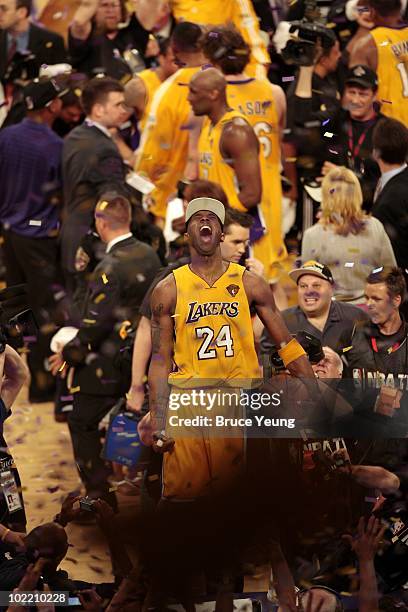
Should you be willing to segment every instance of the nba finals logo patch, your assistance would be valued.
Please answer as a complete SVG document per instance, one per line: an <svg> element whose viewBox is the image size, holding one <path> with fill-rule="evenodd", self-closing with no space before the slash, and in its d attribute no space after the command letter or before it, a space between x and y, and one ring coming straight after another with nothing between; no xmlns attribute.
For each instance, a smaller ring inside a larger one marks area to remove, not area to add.
<svg viewBox="0 0 408 612"><path fill-rule="evenodd" d="M232 297L235 297L239 291L240 287L234 284L232 284L228 286L227 289L229 293Z"/></svg>

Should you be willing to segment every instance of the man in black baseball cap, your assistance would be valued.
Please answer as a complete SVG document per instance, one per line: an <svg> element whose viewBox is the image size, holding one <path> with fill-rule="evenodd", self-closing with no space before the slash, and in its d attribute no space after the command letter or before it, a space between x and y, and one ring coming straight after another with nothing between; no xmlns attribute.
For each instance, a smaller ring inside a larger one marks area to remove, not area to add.
<svg viewBox="0 0 408 612"><path fill-rule="evenodd" d="M63 140L50 128L62 105L60 97L65 92L55 79L41 78L30 82L23 90L23 99L27 117L19 123L5 128L0 132L0 221L3 226L3 248L7 287L27 282L28 301L39 327L37 337L28 354L28 363L31 374L29 397L30 401L45 401L53 398L54 379L44 368L44 363L50 352L46 330L53 319L54 300L52 290L57 278L58 244L61 162Z"/></svg>
<svg viewBox="0 0 408 612"><path fill-rule="evenodd" d="M330 130L334 135L327 146L327 156L322 168L322 175L326 174L335 166L342 165L349 168L358 176L362 188L364 205L368 211L371 207L374 193L380 174L377 163L372 159L372 134L375 126L382 117L377 99L378 80L376 72L367 66L359 64L349 70L346 77L341 110L332 120L330 124Z"/></svg>
<svg viewBox="0 0 408 612"><path fill-rule="evenodd" d="M350 69L347 75L345 82L346 85L353 84L362 89L371 89L376 92L378 88L378 80L376 72L367 66L359 64Z"/></svg>
<svg viewBox="0 0 408 612"><path fill-rule="evenodd" d="M357 321L365 321L369 318L361 309L344 302L333 301L334 281L330 268L326 265L314 260L308 260L300 267L289 272L289 276L297 283L298 306L292 307L283 311L282 315L289 330L293 334L304 331L319 339L323 346L327 346L338 352L350 345L354 327ZM264 332L261 342L262 353L266 354L271 352L273 345L268 334Z"/></svg>
<svg viewBox="0 0 408 612"><path fill-rule="evenodd" d="M49 108L51 112L56 112L51 110L52 103L62 97L68 91L54 78L42 77L33 80L23 88L23 92L24 104L28 112L37 111ZM62 104L58 102L53 108L59 108Z"/></svg>

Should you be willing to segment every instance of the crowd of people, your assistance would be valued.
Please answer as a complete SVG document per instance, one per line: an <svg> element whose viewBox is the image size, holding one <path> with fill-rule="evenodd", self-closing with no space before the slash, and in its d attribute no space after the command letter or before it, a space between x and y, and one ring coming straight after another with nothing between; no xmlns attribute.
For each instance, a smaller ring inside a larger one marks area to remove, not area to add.
<svg viewBox="0 0 408 612"><path fill-rule="evenodd" d="M0 294L0 590L12 593L67 591L78 610L194 609L201 602L229 612L245 597L245 606L288 612L377 611L408 609L408 329L404 314L408 312L408 14L405 0L83 0L61 9L55 1L3 0L0 6L0 271L6 287ZM26 533L27 520L19 473L4 437L3 426L23 385L36 411L43 402L54 402L54 418L68 428L83 490L67 497L55 519ZM70 578L59 566L68 551L66 525L72 521L84 526L98 522L110 548L114 582L94 585ZM131 554L119 536L121 507L119 492L141 497L134 521L137 544ZM248 587L261 566L267 567L269 592L248 595ZM111 441L122 431L120 445Z"/></svg>

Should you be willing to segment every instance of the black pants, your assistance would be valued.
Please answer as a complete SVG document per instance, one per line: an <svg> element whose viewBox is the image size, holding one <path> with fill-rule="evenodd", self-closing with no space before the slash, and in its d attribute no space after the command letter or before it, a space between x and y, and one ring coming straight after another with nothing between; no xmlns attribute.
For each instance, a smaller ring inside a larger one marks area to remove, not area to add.
<svg viewBox="0 0 408 612"><path fill-rule="evenodd" d="M39 401L49 399L55 387L55 382L50 373L45 370L44 361L50 354L49 342L53 332L48 331L47 327L53 319L54 299L53 294L58 277L58 247L56 238L32 238L19 235L9 230L3 230L4 243L3 245L4 261L6 269L6 282L8 286L24 283L28 285L28 299L38 325L40 329L35 340L29 345L28 363L32 377L30 388L30 399Z"/></svg>
<svg viewBox="0 0 408 612"><path fill-rule="evenodd" d="M98 427L99 423L116 402L118 398L94 395L78 392L73 394L73 410L68 413L68 422L72 440L74 453L80 475L88 493L92 498L101 497L110 503L114 503L115 496L109 493L109 486L107 479L109 472L104 461L101 457L102 447Z"/></svg>

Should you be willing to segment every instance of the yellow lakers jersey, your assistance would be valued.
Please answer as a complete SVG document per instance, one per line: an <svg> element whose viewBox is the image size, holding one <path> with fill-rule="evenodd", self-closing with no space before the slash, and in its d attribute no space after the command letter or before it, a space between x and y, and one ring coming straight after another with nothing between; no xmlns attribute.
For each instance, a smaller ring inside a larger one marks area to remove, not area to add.
<svg viewBox="0 0 408 612"><path fill-rule="evenodd" d="M243 386L240 381L260 378L260 372L255 347L249 305L243 282L244 267L234 263L230 263L224 274L211 286L186 265L173 271L177 290L177 299L174 317L175 331L175 342L174 361L177 369L169 377L169 383L175 386L189 388L226 384L230 386Z"/></svg>
<svg viewBox="0 0 408 612"><path fill-rule="evenodd" d="M379 83L378 94L378 98L381 103L381 112L386 115L401 121L408 126L408 27L398 28L377 27L370 32L376 44L378 57L378 63L377 72Z"/></svg>
<svg viewBox="0 0 408 612"><path fill-rule="evenodd" d="M240 118L246 121L245 117L236 110L231 110L224 114L217 124L213 125L210 119L207 116L204 121L198 144L199 160L199 173L200 177L220 184L224 190L227 196L229 205L246 213L246 209L237 196L239 190L234 170L230 163L224 159L220 151L220 141L225 126L235 118Z"/></svg>
<svg viewBox="0 0 408 612"><path fill-rule="evenodd" d="M272 140L265 144L269 127L265 123L257 128L261 146L263 138L266 156L261 149L260 154L260 161L262 181L262 199L258 210L265 232L263 236L253 244L253 255L263 263L265 270L265 275L268 281L275 281L278 274L275 264L286 256L286 252L281 235L281 190L277 172L277 164L272 164L274 157L279 154L272 151ZM199 141L199 177L219 183L223 188L227 196L229 205L246 213L247 210L238 198L238 186L234 169L228 161L224 159L220 151L220 141L224 127L233 119L238 117L245 120L249 123L249 116L245 116L235 109L226 113L216 125L212 124L209 118L205 119ZM268 154L271 161L267 163ZM263 182L270 180L271 184Z"/></svg>
<svg viewBox="0 0 408 612"><path fill-rule="evenodd" d="M155 70L151 69L146 69L136 74L143 82L145 86L146 90L146 95L145 106L143 114L139 121L138 127L140 132L142 132L146 124L150 111L152 101L154 94L162 83L157 74Z"/></svg>
<svg viewBox="0 0 408 612"><path fill-rule="evenodd" d="M261 37L258 19L250 0L206 0L169 0L172 13L177 21L189 21L203 25L222 25L232 22L250 46L252 51L249 72L261 78L267 76L263 66L269 64L270 60L265 43Z"/></svg>
<svg viewBox="0 0 408 612"><path fill-rule="evenodd" d="M243 114L254 130L260 142L261 152L260 158L263 187L261 205L262 215L267 231L265 236L255 246L254 255L267 266L285 258L287 254L282 235L282 196L280 172L281 168L279 120L272 87L269 81L252 78L244 80L228 80L227 95L229 105ZM270 245L272 252L268 255L267 249Z"/></svg>
<svg viewBox="0 0 408 612"><path fill-rule="evenodd" d="M154 94L147 123L143 132L135 166L136 170L147 174L157 188L151 193L152 201L151 212L160 218L165 218L168 198L176 191L178 181L182 178L188 154L188 121L191 111L191 107L187 99L189 91L188 86L193 75L200 70L200 66L181 69L164 81Z"/></svg>

